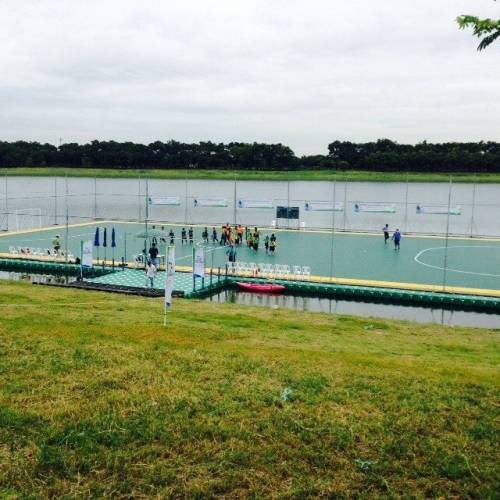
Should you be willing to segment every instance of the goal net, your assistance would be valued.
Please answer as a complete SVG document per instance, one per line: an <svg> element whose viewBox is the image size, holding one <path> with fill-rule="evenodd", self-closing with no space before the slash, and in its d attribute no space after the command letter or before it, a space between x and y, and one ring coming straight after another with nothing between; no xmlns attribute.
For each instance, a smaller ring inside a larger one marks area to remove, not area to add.
<svg viewBox="0 0 500 500"><path fill-rule="evenodd" d="M28 209L19 209L14 211L15 219L15 227L16 231L29 230L34 229L38 229L42 228L42 212L40 208L32 208Z"/></svg>

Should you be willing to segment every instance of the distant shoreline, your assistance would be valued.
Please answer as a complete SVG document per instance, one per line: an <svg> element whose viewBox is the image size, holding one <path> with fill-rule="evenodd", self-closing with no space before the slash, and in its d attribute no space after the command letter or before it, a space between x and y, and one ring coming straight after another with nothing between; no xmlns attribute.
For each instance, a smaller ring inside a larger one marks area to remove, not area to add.
<svg viewBox="0 0 500 500"><path fill-rule="evenodd" d="M482 173L478 174L468 173L393 172L367 171L338 171L334 172L325 170L277 171L267 171L180 169L120 169L98 168L20 167L0 169L0 176L32 176L49 177L53 176L113 178L121 179L134 178L165 179L222 180L286 181L342 181L347 180L351 182L407 182L448 182L451 174L454 183L500 183L500 173Z"/></svg>

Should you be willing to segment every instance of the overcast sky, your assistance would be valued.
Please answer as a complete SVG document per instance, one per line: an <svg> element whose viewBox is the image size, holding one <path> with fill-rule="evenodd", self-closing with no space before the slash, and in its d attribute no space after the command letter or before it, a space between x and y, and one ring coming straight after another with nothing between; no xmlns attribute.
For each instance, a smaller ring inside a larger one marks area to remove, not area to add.
<svg viewBox="0 0 500 500"><path fill-rule="evenodd" d="M291 146L297 154L326 153L329 141L338 140L366 141L386 137L402 142L500 140L500 42L481 53L476 52L477 41L469 32L459 31L454 20L458 14L469 13L500 18L500 5L490 0L186 0L115 0L0 0L0 139L76 142L115 139L148 143L154 140L280 142Z"/></svg>

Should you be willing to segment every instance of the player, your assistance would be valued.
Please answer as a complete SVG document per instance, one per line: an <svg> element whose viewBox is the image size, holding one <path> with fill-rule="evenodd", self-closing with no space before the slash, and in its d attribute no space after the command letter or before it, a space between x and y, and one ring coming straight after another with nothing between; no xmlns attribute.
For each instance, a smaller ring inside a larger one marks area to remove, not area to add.
<svg viewBox="0 0 500 500"><path fill-rule="evenodd" d="M400 232L397 228L392 237L392 238L394 242L395 250L400 250L401 233Z"/></svg>
<svg viewBox="0 0 500 500"><path fill-rule="evenodd" d="M386 244L390 237L389 232L389 225L387 224L386 223L382 230L383 231L384 239L385 244Z"/></svg>

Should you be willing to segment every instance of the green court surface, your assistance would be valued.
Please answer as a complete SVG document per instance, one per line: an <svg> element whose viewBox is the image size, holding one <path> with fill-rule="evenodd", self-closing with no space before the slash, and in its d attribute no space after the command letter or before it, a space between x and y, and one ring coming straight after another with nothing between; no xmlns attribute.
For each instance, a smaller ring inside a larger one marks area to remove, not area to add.
<svg viewBox="0 0 500 500"><path fill-rule="evenodd" d="M109 285L114 285L130 287L150 287L150 283L146 279L144 270L134 269L127 269L118 271L98 277L84 280L94 283ZM189 293L193 291L193 281L191 273L176 273L175 280L175 290ZM153 284L153 289L164 290L165 286L165 272L161 271L156 274Z"/></svg>
<svg viewBox="0 0 500 500"><path fill-rule="evenodd" d="M367 286L377 282L439 286L461 287L471 289L500 290L500 240L461 239L451 238L446 242L444 238L403 235L400 251L395 251L391 243L385 244L382 235L297 231L275 230L278 244L276 255L266 255L262 244L265 234L271 234L271 230L261 230L261 245L258 252L243 247L238 249L237 261L310 266L312 275L320 277L332 277L366 281ZM70 227L68 233L68 249L75 255L79 255L80 241L93 239L96 226L101 228L100 238L102 243L104 226L108 233L108 248L99 247L99 258L112 259L111 238L111 228L116 230L116 247L114 251L115 260L119 262L123 256L130 263L134 254L139 254L144 246L144 239L135 236L144 229L144 224L132 223L105 223ZM9 253L9 246L18 247L49 248L55 235L60 234L64 249L66 232L64 226L21 233L7 233L0 235L0 253ZM226 248L216 245L205 245L207 250L206 267L224 266L227 259ZM180 266L191 266L192 245L182 245L176 238L176 263ZM194 245L201 246L201 234L204 227L196 226L194 230ZM164 226L167 232L172 228L179 239L182 226ZM160 247L160 253L166 253L164 248ZM94 254L97 258L97 248Z"/></svg>

